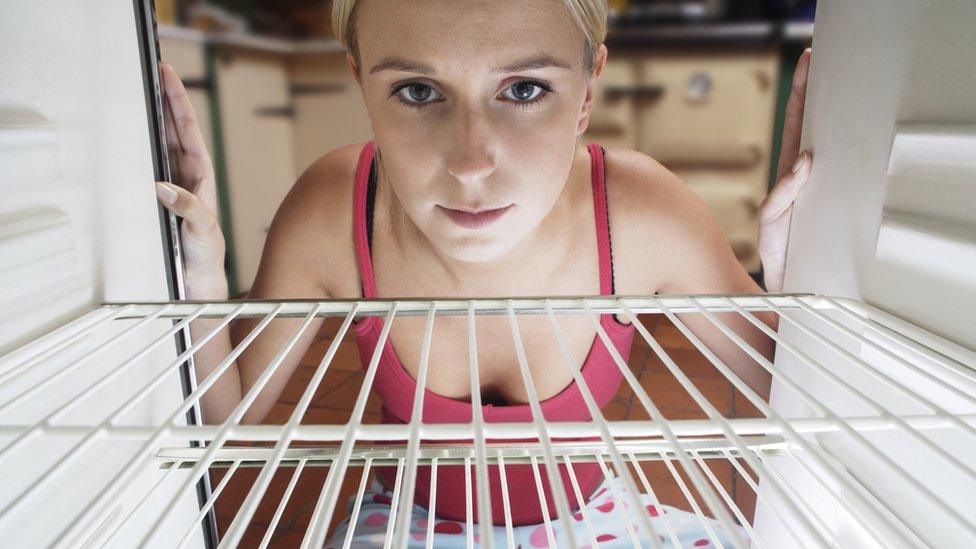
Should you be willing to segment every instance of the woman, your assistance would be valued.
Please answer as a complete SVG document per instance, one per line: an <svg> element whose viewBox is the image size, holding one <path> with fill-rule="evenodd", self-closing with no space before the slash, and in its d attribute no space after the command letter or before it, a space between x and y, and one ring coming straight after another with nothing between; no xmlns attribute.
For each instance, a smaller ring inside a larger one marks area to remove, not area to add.
<svg viewBox="0 0 976 549"><path fill-rule="evenodd" d="M735 258L721 228L705 204L672 173L642 152L580 144L607 57L605 0L474 1L418 0L406 3L371 0L335 0L333 10L334 33L347 49L347 61L361 88L376 140L342 147L325 154L302 174L279 208L268 234L260 266L248 298L331 298L634 294L762 293ZM164 67L166 94L176 121L182 185L156 184L160 201L184 221L182 230L188 299L227 299L223 240L218 224L213 169L183 87L171 67ZM798 149L809 50L796 70L775 188L761 205L759 242L767 290L781 291L792 202L811 172L811 155ZM427 379L424 421L467 421L471 416L465 318L438 317ZM524 421L531 418L506 318L479 317L477 344L486 421ZM551 329L545 317L521 317L521 333L534 383L547 420L589 419L562 354L553 352ZM422 316L396 321L372 388L383 402L384 422L408 422L424 326ZM301 320L272 322L201 401L207 423L223 422ZM606 404L620 384L620 374L587 318L568 318L560 324L598 404ZM517 539L524 546L538 546L541 509L528 466L506 467ZM758 394L768 399L770 376L703 318L685 314L683 320ZM437 514L437 547L464 542L455 520L464 513L463 470L438 468ZM257 423L268 412L317 331L319 319L305 332L242 420ZM381 468L370 505L360 513L353 540L369 546L385 533L391 471ZM241 320L196 353L197 378L205 378L257 321ZM585 502L567 492L571 505L604 506L607 486L595 464L576 468ZM625 358L635 331L623 315L607 315L600 322ZM363 359L369 360L383 320L371 316L354 325ZM773 343L742 318L729 316L730 326L769 358ZM603 517L598 535L630 544L619 514ZM709 537L690 520L679 534L690 543ZM416 503L427 503L426 471L419 470ZM197 320L190 327L197 338L214 326L215 321ZM411 529L421 533L426 510L418 504ZM504 524L499 499L492 500L496 524ZM498 472L492 467L492 493L498 495ZM341 545L347 525L341 525L333 542ZM682 511L669 508L673 522L681 524ZM550 515L556 514L545 482ZM579 524L580 540L589 537Z"/></svg>

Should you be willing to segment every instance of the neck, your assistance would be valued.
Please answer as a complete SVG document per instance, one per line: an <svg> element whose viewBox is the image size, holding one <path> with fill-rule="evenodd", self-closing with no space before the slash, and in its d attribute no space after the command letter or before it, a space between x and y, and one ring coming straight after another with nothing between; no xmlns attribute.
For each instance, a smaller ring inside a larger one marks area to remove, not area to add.
<svg viewBox="0 0 976 549"><path fill-rule="evenodd" d="M398 225L391 232L400 257L409 259L420 289L424 280L449 280L450 288L439 287L438 294L468 297L490 296L494 294L517 295L521 292L544 289L545 280L539 278L539 266L546 265L556 266L566 257L576 239L575 227L579 219L579 204L587 198L583 193L592 194L589 176L581 176L590 172L588 159L580 157L578 148L569 176L554 206L538 226L513 248L504 254L491 260L475 262L462 261L447 255L437 248L407 216L398 214L399 205L391 192L383 193L390 202L394 214L388 217Z"/></svg>

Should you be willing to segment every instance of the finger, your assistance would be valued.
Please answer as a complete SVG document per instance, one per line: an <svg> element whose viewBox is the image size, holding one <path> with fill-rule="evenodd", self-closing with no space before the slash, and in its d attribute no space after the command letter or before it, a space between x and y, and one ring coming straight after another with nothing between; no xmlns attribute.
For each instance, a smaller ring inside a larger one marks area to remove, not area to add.
<svg viewBox="0 0 976 549"><path fill-rule="evenodd" d="M165 182L156 182L156 191L158 199L167 209L184 220L184 225L189 233L202 237L207 236L215 230L218 230L215 219L200 200L191 192L179 186Z"/></svg>
<svg viewBox="0 0 976 549"><path fill-rule="evenodd" d="M801 55L793 74L790 96L786 107L783 133L777 172L777 179L789 170L793 162L798 156L801 138L805 99L811 53L811 49L807 48Z"/></svg>
<svg viewBox="0 0 976 549"><path fill-rule="evenodd" d="M167 63L161 62L164 90L171 111L180 145L185 154L205 157L209 158L196 115L184 85L174 69Z"/></svg>
<svg viewBox="0 0 976 549"><path fill-rule="evenodd" d="M804 151L800 157L804 160L795 173L790 170L781 178L763 201L760 208L760 224L766 224L778 218L792 206L799 193L808 181L812 170L812 156L809 151Z"/></svg>

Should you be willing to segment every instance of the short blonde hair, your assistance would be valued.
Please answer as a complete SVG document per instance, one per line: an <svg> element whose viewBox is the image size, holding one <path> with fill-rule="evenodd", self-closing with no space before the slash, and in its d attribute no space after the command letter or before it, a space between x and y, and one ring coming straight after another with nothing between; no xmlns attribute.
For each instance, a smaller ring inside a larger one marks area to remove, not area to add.
<svg viewBox="0 0 976 549"><path fill-rule="evenodd" d="M599 47L605 42L607 31L607 0L562 0L565 6L584 34L583 61L584 73L589 74L593 71ZM356 12L360 2L356 0L333 0L332 11L332 25L334 36L355 58L358 66L360 63L360 54L356 34Z"/></svg>

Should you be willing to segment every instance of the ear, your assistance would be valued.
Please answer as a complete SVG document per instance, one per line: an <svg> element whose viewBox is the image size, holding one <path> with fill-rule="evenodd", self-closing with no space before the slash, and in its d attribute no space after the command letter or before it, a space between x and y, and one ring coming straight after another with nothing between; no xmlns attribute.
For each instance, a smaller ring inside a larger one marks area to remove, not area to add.
<svg viewBox="0 0 976 549"><path fill-rule="evenodd" d="M587 129L596 92L597 83L604 69L606 60L608 56L608 48L602 43L598 49L593 71L587 79L586 88L586 94L582 108L577 130L577 136L582 135Z"/></svg>
<svg viewBox="0 0 976 549"><path fill-rule="evenodd" d="M355 57L351 52L347 50L345 56L347 65L357 81L362 85L361 79L360 68L357 63Z"/></svg>

